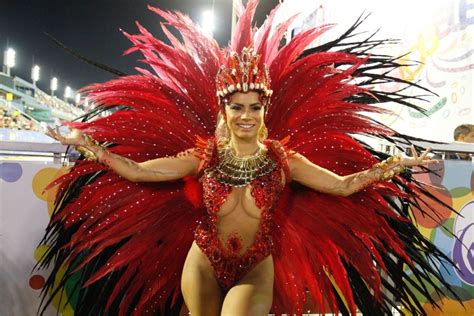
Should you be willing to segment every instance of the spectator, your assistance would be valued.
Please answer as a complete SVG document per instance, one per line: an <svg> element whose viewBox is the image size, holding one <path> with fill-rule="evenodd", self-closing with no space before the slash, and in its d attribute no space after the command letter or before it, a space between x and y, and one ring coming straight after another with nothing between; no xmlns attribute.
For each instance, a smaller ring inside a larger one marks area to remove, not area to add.
<svg viewBox="0 0 474 316"><path fill-rule="evenodd" d="M11 129L21 129L21 126L20 113L18 110L14 110L11 116L12 120L10 126Z"/></svg>
<svg viewBox="0 0 474 316"><path fill-rule="evenodd" d="M454 140L460 142L470 143L474 143L474 125L472 124L462 124L455 128L454 133Z"/></svg>
<svg viewBox="0 0 474 316"><path fill-rule="evenodd" d="M474 125L472 124L462 124L455 128L454 133L454 140L457 142L470 143L474 143ZM471 160L471 154L467 153L459 153L457 154L453 154L458 157L452 157L453 155L452 153L448 159L452 159Z"/></svg>
<svg viewBox="0 0 474 316"><path fill-rule="evenodd" d="M5 127L4 125L5 113L3 109L0 109L0 128L4 128Z"/></svg>
<svg viewBox="0 0 474 316"><path fill-rule="evenodd" d="M15 127L14 122L13 122L11 117L9 116L5 116L4 121L4 127L7 128L13 128Z"/></svg>

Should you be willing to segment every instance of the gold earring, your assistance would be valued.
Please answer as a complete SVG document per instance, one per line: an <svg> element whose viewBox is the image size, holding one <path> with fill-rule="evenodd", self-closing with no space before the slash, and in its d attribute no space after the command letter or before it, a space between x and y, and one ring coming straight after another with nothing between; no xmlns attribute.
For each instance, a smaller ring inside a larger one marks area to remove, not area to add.
<svg viewBox="0 0 474 316"><path fill-rule="evenodd" d="M224 130L224 137L228 139L230 139L230 129L226 122L224 122L225 129Z"/></svg>
<svg viewBox="0 0 474 316"><path fill-rule="evenodd" d="M258 135L258 139L259 141L263 141L267 139L268 135L268 131L265 124L262 124L262 125L259 130Z"/></svg>
<svg viewBox="0 0 474 316"><path fill-rule="evenodd" d="M215 131L215 135L218 142L223 143L227 143L230 139L230 131L223 114L219 112L217 122L218 122Z"/></svg>

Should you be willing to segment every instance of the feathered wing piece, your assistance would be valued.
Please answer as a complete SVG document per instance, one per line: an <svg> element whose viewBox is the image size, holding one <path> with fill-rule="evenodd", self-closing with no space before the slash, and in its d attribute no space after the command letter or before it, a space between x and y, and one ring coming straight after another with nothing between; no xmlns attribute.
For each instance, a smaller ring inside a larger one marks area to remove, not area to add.
<svg viewBox="0 0 474 316"><path fill-rule="evenodd" d="M97 164L81 159L68 173L53 183L60 186L55 210L43 241L50 248L39 265L53 269L44 289L44 305L50 304L53 295L63 295L63 300L73 304L77 315L144 315L159 312L170 315L179 311L181 269L193 238L193 230L203 214L199 185L193 178L167 183L131 183ZM275 213L275 293L273 309L275 313L300 313L309 297L322 309L355 312L356 308L369 314L381 314L401 305L415 314L423 312L408 284L430 299L425 283L437 288L430 278L442 280L439 273L429 264L429 260L449 260L417 232L405 205L422 209L423 201L431 201L421 186L407 174L389 183L380 184L348 198L324 195L294 184L288 186ZM260 29L252 29L252 20L258 1L250 0L241 15L229 49L239 52L250 45L261 55L260 63L268 66L274 92L267 118L269 137L276 139L291 136L289 146L318 164L340 174L347 174L365 169L384 157L354 138L355 133L390 139L397 133L362 114L386 111L373 105L378 102L395 102L417 108L409 102L417 97L403 96L403 91L387 92L370 90L366 87L377 83L401 81L388 75L390 70L401 66L393 57L367 54L367 50L387 42L369 39L351 44L343 44L361 20L338 40L310 50L304 49L331 26L322 26L297 35L283 47L279 47L282 36L295 17L274 26L274 20L279 8L274 9ZM149 7L166 21L162 26L171 44L158 40L138 23L139 35L125 34L134 45L127 53L140 51L152 72L137 67L138 74L85 88L91 101L99 105L93 120L70 124L108 146L110 151L138 161L173 155L196 146L196 135L204 138L197 146L203 148L206 138L212 137L216 124L218 108L215 81L219 66L224 63L228 49L220 49L215 41L203 35L187 16ZM109 110L114 113L97 119L97 111ZM169 25L181 33L180 40L168 30ZM410 267L411 278L400 268L405 264ZM400 204L397 197L402 197L405 204Z"/></svg>
<svg viewBox="0 0 474 316"><path fill-rule="evenodd" d="M275 213L276 221L274 236L278 248L275 252L275 296L273 309L275 313L301 314L309 299L322 311L356 313L356 308L368 315L391 314L392 309L405 310L412 314L424 314L416 295L423 296L436 305L431 293L442 295L441 287L449 291L449 287L431 261L452 264L451 260L438 250L417 231L407 207L426 213L427 205L441 202L432 197L425 188L407 173L388 183L381 183L349 197L336 197L318 193L297 184L291 184ZM288 44L280 49L263 45L259 46L269 68L274 93L266 120L270 136L278 140L290 135L290 148L303 154L313 162L340 175L345 175L368 169L379 160L386 158L382 153L378 153L352 136L359 134L396 142L392 139L401 135L368 117L366 113L391 113L374 103L396 102L420 110L413 102L421 98L404 95L403 90L391 92L370 90L366 87L381 83L400 82L407 86L419 86L390 76L389 71L404 66L391 56L368 54L368 50L393 41L371 41L371 36L360 42L344 45L344 40L351 37L354 30L364 19L360 18L340 39L310 50L304 49L331 26L323 26L308 30L295 36ZM274 32L273 38L264 30L264 37L257 40L262 43L279 43L282 33Z"/></svg>
<svg viewBox="0 0 474 316"><path fill-rule="evenodd" d="M49 303L48 292L59 293L64 289L63 298L70 301L78 315L101 315L107 312L113 315L143 315L174 303L180 296L180 276L185 257L193 240L193 230L202 215L199 187L194 178L170 183L131 183L98 164L80 160L69 173L51 185L60 185L56 208L43 241L50 247L40 266L52 266L52 273L44 287L45 303ZM99 105L101 110L111 110L113 114L83 123L69 123L109 146L110 151L137 161L175 155L196 145L196 135L210 137L214 132L217 110L217 100L215 94L215 75L221 62L221 51L215 41L203 35L187 16L150 8L164 18L167 24L181 31L182 43L166 30L171 46L159 41L138 24L140 34L126 35L134 45L127 53L139 50L144 56L144 62L151 67L154 73L138 68L139 75L124 76L106 83L94 85L85 89L91 101Z"/></svg>

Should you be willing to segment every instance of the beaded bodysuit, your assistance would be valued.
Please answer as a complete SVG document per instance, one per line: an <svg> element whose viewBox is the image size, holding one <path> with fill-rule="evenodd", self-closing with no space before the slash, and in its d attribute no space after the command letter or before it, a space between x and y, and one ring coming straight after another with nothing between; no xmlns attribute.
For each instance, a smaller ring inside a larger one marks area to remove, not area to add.
<svg viewBox="0 0 474 316"><path fill-rule="evenodd" d="M254 179L250 182L251 194L255 201L256 206L261 210L261 218L254 242L246 249L244 253L240 254L242 248L240 240L236 234L230 234L224 244L219 238L217 225L218 213L232 190L232 186L219 181L215 175L215 169L219 161L216 150L207 150L207 163L204 167L204 174L201 179L206 215L195 231L195 239L196 243L208 258L215 272L216 278L222 289L227 291L261 261L271 254L273 249L273 241L270 233L273 223L273 213L274 207L283 188L282 181L282 169L287 175L288 169L284 151L279 142L273 141L265 141L268 151L266 156L275 162L275 167L268 173Z"/></svg>

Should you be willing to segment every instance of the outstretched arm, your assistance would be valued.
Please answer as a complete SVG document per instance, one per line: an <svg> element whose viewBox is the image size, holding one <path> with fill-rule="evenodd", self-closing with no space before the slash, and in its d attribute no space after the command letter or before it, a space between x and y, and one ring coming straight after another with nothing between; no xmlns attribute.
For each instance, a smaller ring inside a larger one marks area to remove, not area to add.
<svg viewBox="0 0 474 316"><path fill-rule="evenodd" d="M176 180L188 176L196 174L199 166L199 160L194 154L193 149L188 150L173 157L160 158L146 161L140 163L109 152L99 147L98 152L93 150L99 161L106 165L116 173L130 181L135 182L156 182Z"/></svg>
<svg viewBox="0 0 474 316"><path fill-rule="evenodd" d="M320 192L341 196L348 196L359 191L376 182L385 180L387 173L398 168L408 166L424 165L437 162L426 157L430 150L428 148L420 157L412 147L413 157L401 158L399 162L392 163L386 167L378 167L369 169L356 173L344 176L340 176L326 169L316 165L300 154L295 154L289 157L289 165L292 179L308 187Z"/></svg>
<svg viewBox="0 0 474 316"><path fill-rule="evenodd" d="M85 150L92 152L96 159L107 166L119 175L132 182L155 182L175 180L197 173L200 161L194 154L192 149L183 152L174 157L159 158L139 163L116 154L110 153L103 147L96 144L80 131L75 129L68 135L64 136L58 130L48 129L47 135L59 141L65 145L75 145L81 151Z"/></svg>

